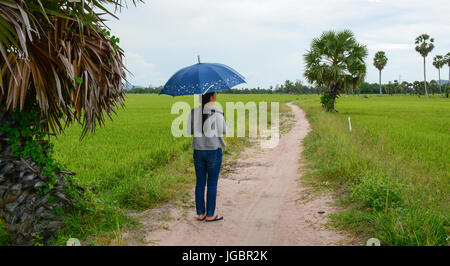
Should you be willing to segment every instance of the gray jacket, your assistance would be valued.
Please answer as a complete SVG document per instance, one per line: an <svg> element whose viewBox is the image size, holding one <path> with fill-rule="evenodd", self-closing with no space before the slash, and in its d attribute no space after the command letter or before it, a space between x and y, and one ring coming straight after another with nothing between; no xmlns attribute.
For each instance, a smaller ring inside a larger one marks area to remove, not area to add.
<svg viewBox="0 0 450 266"><path fill-rule="evenodd" d="M205 105L204 110L204 114L209 114L209 118L205 121L202 134L202 118L201 105L193 109L189 115L187 127L187 131L189 135L194 135L191 147L196 150L217 150L215 149L226 147L226 145L223 139L222 135L226 133L226 125L223 113L221 110L213 106Z"/></svg>

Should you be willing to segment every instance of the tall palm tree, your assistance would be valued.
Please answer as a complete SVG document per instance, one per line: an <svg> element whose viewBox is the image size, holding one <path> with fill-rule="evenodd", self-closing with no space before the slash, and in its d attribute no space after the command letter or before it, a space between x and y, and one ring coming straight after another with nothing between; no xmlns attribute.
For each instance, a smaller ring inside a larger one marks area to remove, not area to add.
<svg viewBox="0 0 450 266"><path fill-rule="evenodd" d="M45 202L38 192L49 193L55 190L62 195L65 191L67 183L58 164L51 160L50 144L44 138L46 134L59 134L69 125L75 121L83 126L82 137L88 132L93 133L96 126L103 124L106 116L110 118L117 108L123 104L124 94L121 83L126 78L124 65L122 61L124 51L118 47L119 39L111 35L105 23L105 15L116 17L114 13L122 7L122 0L83 0L79 1L67 0L51 1L29 0L0 0L0 165L2 177L14 176L18 178L8 180L9 192L17 184L24 184L26 177L29 187L31 182L40 182L31 185L35 190L26 195L27 199L17 203L14 210L23 210L22 205L28 203L30 198L41 199ZM0 217L11 223L19 221L27 226L23 227L13 224L8 224L8 228L21 231L18 239L30 241L33 231L37 230L34 221L38 213L24 215L0 210ZM6 168L5 163L14 166ZM112 6L115 11L109 11Z"/></svg>
<svg viewBox="0 0 450 266"><path fill-rule="evenodd" d="M426 58L430 52L434 49L434 43L433 45L434 39L429 37L431 36L424 34L423 34L416 38L415 44L416 44L415 50L419 53L420 53L423 58L424 74L424 82L425 92L427 96L428 97L429 97L428 90L427 92L426 75Z"/></svg>
<svg viewBox="0 0 450 266"><path fill-rule="evenodd" d="M448 53L447 53L444 59L444 62L447 64L449 71L448 85L450 86L450 52Z"/></svg>
<svg viewBox="0 0 450 266"><path fill-rule="evenodd" d="M441 79L440 74L440 70L446 63L443 56L439 55L436 55L433 59L433 63L431 64L437 68L438 72L438 80L440 92L440 94L442 94L441 81L440 83Z"/></svg>
<svg viewBox="0 0 450 266"><path fill-rule="evenodd" d="M366 70L364 61L368 54L366 46L359 44L356 40L353 33L349 30L345 30L340 32L329 31L325 32L318 38L312 40L311 47L304 56L306 64L306 70L304 74L306 78L310 83L314 83L318 86L326 86L326 91L324 94L322 104L330 111L335 110L335 103L339 93L345 90L350 84L360 84L364 78Z"/></svg>
<svg viewBox="0 0 450 266"><path fill-rule="evenodd" d="M379 51L375 54L374 59L374 65L379 71L379 79L380 97L382 94L381 75L382 70L383 70L386 65L388 61L388 59L386 56L384 51Z"/></svg>

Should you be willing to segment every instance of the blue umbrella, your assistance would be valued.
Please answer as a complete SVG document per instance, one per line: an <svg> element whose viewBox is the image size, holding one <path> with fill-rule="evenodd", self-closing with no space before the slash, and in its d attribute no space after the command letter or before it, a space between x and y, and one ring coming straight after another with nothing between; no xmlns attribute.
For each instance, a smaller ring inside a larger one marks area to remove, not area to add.
<svg viewBox="0 0 450 266"><path fill-rule="evenodd" d="M230 89L234 86L245 82L245 78L236 71L225 65L217 63L200 63L200 58L198 63L184 68L176 72L167 82L159 94L165 94L173 96L200 94L221 90Z"/></svg>

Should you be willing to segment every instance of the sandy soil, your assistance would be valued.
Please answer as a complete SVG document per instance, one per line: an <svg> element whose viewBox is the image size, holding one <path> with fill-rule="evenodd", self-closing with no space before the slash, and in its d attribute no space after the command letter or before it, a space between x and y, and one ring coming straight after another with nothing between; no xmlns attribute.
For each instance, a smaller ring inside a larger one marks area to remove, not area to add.
<svg viewBox="0 0 450 266"><path fill-rule="evenodd" d="M328 215L336 210L331 197L327 195L312 196L311 191L301 186L302 169L301 164L302 141L310 130L310 126L303 111L296 105L288 104L294 116L293 123L291 130L282 136L278 145L272 149L261 149L260 145L254 145L250 148L246 149L236 161L232 161L223 167L232 169L219 177L216 213L224 216L224 220L210 223L196 221L195 206L192 200L193 196L187 204L169 203L158 208L135 214L143 224L142 228L138 231L123 233L124 241L129 245L220 245L228 246L235 245L347 245L352 243L353 239L347 235L326 229L324 225L328 220Z"/></svg>

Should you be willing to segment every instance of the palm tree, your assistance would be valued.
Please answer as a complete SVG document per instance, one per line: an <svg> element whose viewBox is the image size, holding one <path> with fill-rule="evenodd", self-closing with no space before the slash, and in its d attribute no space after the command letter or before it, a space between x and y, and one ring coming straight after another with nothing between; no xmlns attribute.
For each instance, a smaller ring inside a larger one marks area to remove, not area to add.
<svg viewBox="0 0 450 266"><path fill-rule="evenodd" d="M442 94L441 81L440 83L441 79L440 74L440 70L446 63L443 56L439 55L436 55L433 60L433 66L435 66L438 70L438 80L440 92L440 94Z"/></svg>
<svg viewBox="0 0 450 266"><path fill-rule="evenodd" d="M380 93L380 97L382 94L381 76L381 72L384 68L386 65L388 61L388 59L386 56L384 51L380 51L376 53L374 57L374 65L379 71L379 81Z"/></svg>
<svg viewBox="0 0 450 266"><path fill-rule="evenodd" d="M428 97L429 97L426 84L426 58L430 52L434 49L434 43L433 45L434 39L429 37L431 36L426 34L423 34L416 38L415 44L416 44L415 50L422 55L423 59L424 71L424 80L425 92L427 96Z"/></svg>
<svg viewBox="0 0 450 266"><path fill-rule="evenodd" d="M88 132L93 133L96 126L103 124L106 116L110 118L117 108L123 104L124 94L121 83L126 78L124 65L122 61L123 51L118 45L119 39L111 35L106 26L104 15L117 16L107 9L114 7L116 11L122 7L122 0L45 1L35 0L0 0L0 168L2 177L14 176L18 178L8 180L8 192L13 188L31 186L32 190L25 196L45 203L43 195L54 192L62 198L70 198L69 194L63 197L68 184L64 177L68 172L64 170L51 158L51 144L43 138L49 134L61 134L66 127L75 121L83 126L82 137ZM20 222L28 225L24 227L8 223L8 228L14 228L12 233L19 235L14 241L29 241L36 229L34 219L38 217L38 212L21 216L11 210L22 210L29 200L22 200L19 205L9 211L0 210L0 217L9 223ZM40 230L51 232L49 223L43 223ZM3 167L6 164L14 167Z"/></svg>
<svg viewBox="0 0 450 266"><path fill-rule="evenodd" d="M450 87L450 52L448 53L447 53L444 59L444 64L448 64L447 65L449 69L449 75L448 84Z"/></svg>
<svg viewBox="0 0 450 266"><path fill-rule="evenodd" d="M366 69L364 59L368 56L367 48L357 42L352 32L348 30L339 32L329 31L325 32L318 38L313 39L310 50L304 56L306 64L306 70L304 74L306 78L310 83L314 83L318 86L325 86L326 90L322 98L322 104L329 111L335 110L335 103L339 93L345 90L350 84L354 85L358 85L364 80Z"/></svg>

